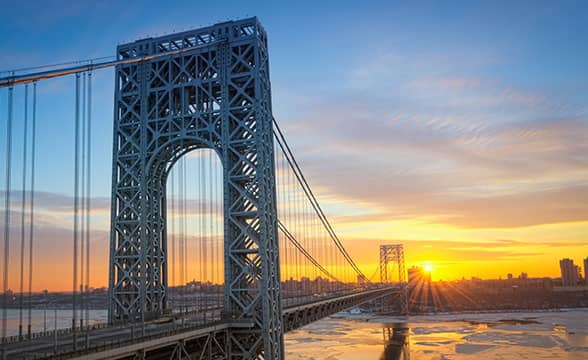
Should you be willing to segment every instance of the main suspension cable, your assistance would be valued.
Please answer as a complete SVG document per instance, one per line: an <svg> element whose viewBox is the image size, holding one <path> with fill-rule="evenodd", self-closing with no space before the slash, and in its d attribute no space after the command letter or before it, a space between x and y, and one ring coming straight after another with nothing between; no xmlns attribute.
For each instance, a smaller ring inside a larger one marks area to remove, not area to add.
<svg viewBox="0 0 588 360"><path fill-rule="evenodd" d="M0 88L5 87L11 87L15 85L30 83L37 81L74 74L78 74L84 72L112 67L120 65L138 63L184 53L208 47L214 44L221 44L227 42L227 39L221 39L217 41L212 41L207 44L183 48L176 50L164 52L156 54L139 57L108 61L95 62L91 60L86 64L74 66L66 68L59 68L35 73L31 73L20 75L14 75L15 70L11 71L11 76L0 78ZM99 58L93 60L101 59Z"/></svg>
<svg viewBox="0 0 588 360"><path fill-rule="evenodd" d="M340 281L320 264L304 247L288 230L284 224L278 219L278 225L279 229L294 246L319 270L328 277L336 281Z"/></svg>
<svg viewBox="0 0 588 360"><path fill-rule="evenodd" d="M276 120L272 118L275 127L274 134L278 139L278 143L284 154L297 179L302 187L304 192L309 200L319 218L335 244L342 254L358 275L362 276L362 278L367 278L358 267L342 244L324 213L301 170L284 136Z"/></svg>

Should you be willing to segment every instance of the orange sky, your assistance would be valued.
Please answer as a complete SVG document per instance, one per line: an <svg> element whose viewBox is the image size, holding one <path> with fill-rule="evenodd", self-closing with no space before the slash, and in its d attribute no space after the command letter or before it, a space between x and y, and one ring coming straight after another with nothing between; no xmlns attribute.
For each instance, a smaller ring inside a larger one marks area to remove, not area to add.
<svg viewBox="0 0 588 360"><path fill-rule="evenodd" d="M588 245L584 239L588 231L588 222L571 222L511 228L467 228L434 223L429 220L363 220L353 221L348 217L332 217L333 223L349 252L367 276L374 274L378 266L379 245L403 243L407 267L431 264L433 280L452 280L475 276L483 278L505 278L508 272L516 276L522 272L527 272L530 277L548 276L559 277L559 258L570 257L578 264L582 264L583 258L588 257ZM48 222L39 222L36 232L41 236L35 249L34 290L70 290L72 282L71 229L55 227ZM108 234L106 230L107 211L93 217L93 223L100 228L93 231L91 285L95 287L107 286ZM194 253L188 271L188 280L198 278L199 266L195 261L197 257L195 247L196 239L192 237L190 246ZM18 256L11 256L10 288L18 290ZM54 220L68 218L68 212L59 214L53 213L50 218ZM222 264L214 267L217 279L221 278ZM19 244L14 243L12 254L19 254ZM190 221L196 222L200 219L192 213ZM329 205L344 207L339 200ZM18 232L13 231L14 240L19 240ZM40 211L41 218L50 216ZM377 272L374 280L378 279Z"/></svg>

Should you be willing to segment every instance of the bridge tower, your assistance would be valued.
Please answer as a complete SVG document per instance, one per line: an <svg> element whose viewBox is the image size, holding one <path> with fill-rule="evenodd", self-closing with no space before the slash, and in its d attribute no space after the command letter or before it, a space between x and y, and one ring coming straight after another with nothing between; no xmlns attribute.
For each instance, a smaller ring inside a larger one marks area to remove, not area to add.
<svg viewBox="0 0 588 360"><path fill-rule="evenodd" d="M388 283L392 281L392 274L389 273L390 265L396 265L398 273L398 281L401 288L401 292L399 296L401 314L407 314L408 310L408 302L407 285L405 265L403 245L401 244L395 244L391 245L380 245L380 283Z"/></svg>
<svg viewBox="0 0 588 360"><path fill-rule="evenodd" d="M229 358L283 358L283 331L280 296L280 285L270 83L266 33L256 17L155 38L149 38L117 46L118 59L138 59L116 67L109 281L109 321L113 323L127 321L142 321L159 316L166 310L168 298L167 226L166 221L166 180L172 166L184 154L198 148L211 148L219 157L223 166L224 194L224 317L251 323L251 328L244 330L232 329L227 333L225 348Z"/></svg>

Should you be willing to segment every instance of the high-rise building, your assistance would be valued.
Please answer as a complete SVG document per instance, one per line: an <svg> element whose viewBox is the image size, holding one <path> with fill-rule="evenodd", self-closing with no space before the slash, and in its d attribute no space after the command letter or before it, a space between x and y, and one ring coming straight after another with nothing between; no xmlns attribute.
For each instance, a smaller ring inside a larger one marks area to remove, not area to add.
<svg viewBox="0 0 588 360"><path fill-rule="evenodd" d="M560 260L560 266L562 282L562 286L574 286L578 284L579 278L579 270L578 266L574 265L573 260L568 258Z"/></svg>
<svg viewBox="0 0 588 360"><path fill-rule="evenodd" d="M584 259L584 281L587 286L588 284L588 257Z"/></svg>

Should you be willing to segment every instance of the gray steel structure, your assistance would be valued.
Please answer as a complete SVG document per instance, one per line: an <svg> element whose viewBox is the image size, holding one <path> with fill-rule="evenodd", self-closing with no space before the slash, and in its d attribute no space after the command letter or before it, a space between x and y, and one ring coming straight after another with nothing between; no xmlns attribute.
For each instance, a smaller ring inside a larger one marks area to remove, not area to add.
<svg viewBox="0 0 588 360"><path fill-rule="evenodd" d="M125 359L173 360L184 359L231 359L231 353L227 352L226 344L234 330L251 331L255 325L249 320L229 320L204 323L185 318L186 321L168 322L155 321L144 324L96 325L89 327L76 338L77 344L74 350L71 328L32 334L32 339L24 342L18 340L18 336L7 339L6 347L8 358L16 360L39 359L82 359L86 360ZM285 331L290 331L322 318L369 301L376 301L385 297L390 298L402 290L398 287L376 288L344 294L338 294L332 297L318 299L303 304L285 307L282 314Z"/></svg>
<svg viewBox="0 0 588 360"><path fill-rule="evenodd" d="M283 329L281 304L270 83L266 33L255 17L156 38L149 38L118 46L117 52L119 60L143 58L139 61L118 64L116 68L109 284L109 319L110 323L143 321L159 316L166 310L168 277L167 265L166 180L172 166L183 154L198 148L214 149L223 164L224 193L224 263L225 275L224 318L233 321L250 321L252 325L249 329L230 328L224 347L228 358L243 359L258 358L283 359Z"/></svg>
<svg viewBox="0 0 588 360"><path fill-rule="evenodd" d="M380 282L383 283L389 283L393 280L391 275L388 271L391 264L396 264L398 272L398 281L402 287L403 290L400 294L400 302L401 312L405 315L408 311L408 296L406 288L407 283L405 265L403 245L401 244L395 244L391 245L380 245Z"/></svg>

